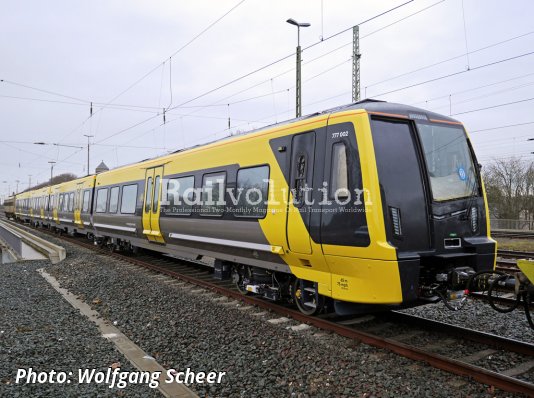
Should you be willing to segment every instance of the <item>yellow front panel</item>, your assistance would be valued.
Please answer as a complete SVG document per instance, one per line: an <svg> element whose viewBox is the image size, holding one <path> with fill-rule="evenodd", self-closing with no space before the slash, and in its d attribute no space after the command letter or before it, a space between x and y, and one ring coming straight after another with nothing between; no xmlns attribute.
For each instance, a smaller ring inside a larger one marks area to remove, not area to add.
<svg viewBox="0 0 534 398"><path fill-rule="evenodd" d="M516 261L519 268L523 273L528 278L530 282L534 284L534 261L521 259L521 260Z"/></svg>
<svg viewBox="0 0 534 398"><path fill-rule="evenodd" d="M367 259L333 256L326 256L326 260L332 272L332 297L339 300L353 302L376 304L384 303L387 304L398 304L402 302L402 293L398 265L397 261L390 261Z"/></svg>

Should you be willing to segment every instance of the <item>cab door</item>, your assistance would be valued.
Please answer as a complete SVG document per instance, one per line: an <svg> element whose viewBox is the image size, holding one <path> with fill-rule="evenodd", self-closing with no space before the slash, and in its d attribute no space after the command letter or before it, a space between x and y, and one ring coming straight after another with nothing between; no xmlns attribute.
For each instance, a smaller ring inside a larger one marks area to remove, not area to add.
<svg viewBox="0 0 534 398"><path fill-rule="evenodd" d="M289 247L292 252L304 254L311 254L312 250L310 239L310 220L311 212L309 206L305 201L310 199L308 192L312 192L315 157L315 131L293 135L291 154L289 202L288 203L289 209L287 217L287 230L286 230Z"/></svg>
<svg viewBox="0 0 534 398"><path fill-rule="evenodd" d="M142 221L143 225L143 233L151 243L165 243L161 232L159 222L162 185L163 166L146 169L145 184L145 190Z"/></svg>

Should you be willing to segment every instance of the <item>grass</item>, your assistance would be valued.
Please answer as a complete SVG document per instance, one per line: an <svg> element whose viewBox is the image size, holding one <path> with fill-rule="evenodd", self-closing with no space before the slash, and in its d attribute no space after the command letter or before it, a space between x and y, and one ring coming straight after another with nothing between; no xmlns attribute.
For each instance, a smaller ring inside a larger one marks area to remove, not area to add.
<svg viewBox="0 0 534 398"><path fill-rule="evenodd" d="M496 240L498 244L498 249L508 250L525 251L534 251L534 239L527 239L505 238L498 238L494 240Z"/></svg>

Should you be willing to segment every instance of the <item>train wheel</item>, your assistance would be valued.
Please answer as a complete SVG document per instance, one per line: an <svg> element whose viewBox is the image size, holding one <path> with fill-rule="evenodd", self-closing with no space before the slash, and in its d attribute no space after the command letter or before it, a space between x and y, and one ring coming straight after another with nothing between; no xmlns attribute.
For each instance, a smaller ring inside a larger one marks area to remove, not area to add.
<svg viewBox="0 0 534 398"><path fill-rule="evenodd" d="M237 289L241 294L246 295L251 294L246 289L246 281L248 280L246 276L249 270L248 267L241 265L236 265L232 267L232 279Z"/></svg>
<svg viewBox="0 0 534 398"><path fill-rule="evenodd" d="M316 289L318 284L296 278L292 287L292 297L299 310L306 315L315 315L321 311L325 303L324 297L319 294Z"/></svg>

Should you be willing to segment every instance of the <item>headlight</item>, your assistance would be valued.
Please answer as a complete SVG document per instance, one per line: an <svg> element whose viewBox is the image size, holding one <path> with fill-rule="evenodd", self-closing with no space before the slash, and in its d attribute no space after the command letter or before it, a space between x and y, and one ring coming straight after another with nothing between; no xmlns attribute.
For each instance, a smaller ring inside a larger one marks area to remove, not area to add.
<svg viewBox="0 0 534 398"><path fill-rule="evenodd" d="M478 229L478 209L475 207L471 207L470 212L470 216L469 220L470 220L471 229L473 233L477 231Z"/></svg>

